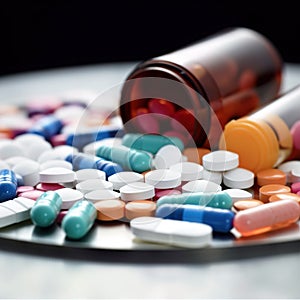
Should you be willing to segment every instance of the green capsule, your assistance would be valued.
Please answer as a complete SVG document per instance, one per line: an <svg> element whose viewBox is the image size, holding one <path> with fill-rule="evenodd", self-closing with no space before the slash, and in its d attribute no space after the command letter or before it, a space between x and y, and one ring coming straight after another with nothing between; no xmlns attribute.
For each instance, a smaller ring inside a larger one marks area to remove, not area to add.
<svg viewBox="0 0 300 300"><path fill-rule="evenodd" d="M43 227L47 227L53 224L61 208L62 203L62 199L60 195L57 193L53 191L48 191L44 193L43 193L36 201L33 207L31 208L30 215L32 221L36 226Z"/></svg>
<svg viewBox="0 0 300 300"><path fill-rule="evenodd" d="M180 150L181 151L183 151L184 147L183 143L179 138L175 137L169 137L160 135L150 134L127 134L123 137L122 142L122 144L127 147L152 153L152 154L156 154L161 147L168 145L173 145L177 146Z"/></svg>
<svg viewBox="0 0 300 300"><path fill-rule="evenodd" d="M223 191L215 193L205 193L201 192L191 193L185 193L178 195L164 196L158 199L157 203L157 207L164 204L187 204L203 206L225 209L231 209L233 203L231 197L226 192Z"/></svg>

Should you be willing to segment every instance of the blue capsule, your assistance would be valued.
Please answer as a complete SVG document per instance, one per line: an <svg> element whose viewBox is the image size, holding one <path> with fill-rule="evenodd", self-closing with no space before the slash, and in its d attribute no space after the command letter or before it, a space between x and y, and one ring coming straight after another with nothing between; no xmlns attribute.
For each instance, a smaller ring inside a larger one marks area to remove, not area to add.
<svg viewBox="0 0 300 300"><path fill-rule="evenodd" d="M28 132L40 135L49 140L51 137L59 133L63 126L63 123L57 118L54 116L51 115L43 117L37 121L34 125Z"/></svg>
<svg viewBox="0 0 300 300"><path fill-rule="evenodd" d="M78 153L80 154L68 155L65 160L72 163L73 167L74 172L75 171L83 169L97 169L105 172L107 178L112 175L119 172L123 171L123 168L119 165L113 162L91 155L82 153Z"/></svg>
<svg viewBox="0 0 300 300"><path fill-rule="evenodd" d="M53 224L61 208L62 203L62 199L60 195L57 193L53 191L48 191L44 193L43 193L36 201L33 207L31 208L30 215L32 221L36 226L43 227L47 227Z"/></svg>
<svg viewBox="0 0 300 300"><path fill-rule="evenodd" d="M165 204L156 209L156 216L161 218L179 220L192 222L203 223L211 226L215 232L228 233L232 229L233 225L233 221L235 214L231 211L226 209L222 209L206 207L201 207L194 205L183 205Z"/></svg>
<svg viewBox="0 0 300 300"><path fill-rule="evenodd" d="M122 129L114 127L107 126L107 129L104 125L103 128L100 130L90 132L82 133L73 133L68 135L66 140L66 144L75 147L80 150L82 150L84 146L90 143L101 140L107 138L115 137L118 133L118 136L122 136L124 133Z"/></svg>
<svg viewBox="0 0 300 300"><path fill-rule="evenodd" d="M97 215L97 211L94 205L90 202L86 200L80 200L73 205L69 210L67 214L63 219L62 223L62 227L65 232L67 237L71 239L79 239L86 235L89 231L93 225Z"/></svg>
<svg viewBox="0 0 300 300"><path fill-rule="evenodd" d="M5 200L10 200L16 197L17 189L17 181L16 174L12 171L8 169L4 169L0 170L0 202L7 201Z"/></svg>

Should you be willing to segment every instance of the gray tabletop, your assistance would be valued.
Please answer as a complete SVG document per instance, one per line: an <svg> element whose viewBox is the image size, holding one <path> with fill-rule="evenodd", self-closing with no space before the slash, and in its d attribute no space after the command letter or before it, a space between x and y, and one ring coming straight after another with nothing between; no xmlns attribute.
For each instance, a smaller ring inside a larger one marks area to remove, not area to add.
<svg viewBox="0 0 300 300"><path fill-rule="evenodd" d="M264 247L262 252L258 249L235 250L232 256L224 255L220 252L217 257L206 259L197 257L195 253L189 251L180 253L169 260L162 252L148 252L141 255L133 251L111 253L107 251L92 253L74 253L66 251L60 253L59 249L43 250L43 247L36 249L27 245L0 240L0 298L7 298L192 298L300 298L300 289L298 285L298 277L300 266L300 243L291 244L287 247L276 246ZM134 65L132 63L90 66L46 71L4 77L0 79L0 101L21 103L25 99L39 95L60 94L66 91L85 89L94 93L98 94L111 87L119 85ZM300 82L300 66L287 64L285 72L283 90L287 90ZM117 93L111 105L117 105L118 101Z"/></svg>

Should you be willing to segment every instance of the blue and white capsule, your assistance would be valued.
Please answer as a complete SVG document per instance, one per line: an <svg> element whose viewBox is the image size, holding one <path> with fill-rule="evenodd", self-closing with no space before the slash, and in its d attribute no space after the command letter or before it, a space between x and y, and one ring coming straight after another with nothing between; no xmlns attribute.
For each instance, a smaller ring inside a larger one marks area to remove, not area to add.
<svg viewBox="0 0 300 300"><path fill-rule="evenodd" d="M1 202L13 199L16 197L17 189L17 185L18 187L17 181L16 174L12 171L8 169L3 169L1 170L0 171L0 202Z"/></svg>

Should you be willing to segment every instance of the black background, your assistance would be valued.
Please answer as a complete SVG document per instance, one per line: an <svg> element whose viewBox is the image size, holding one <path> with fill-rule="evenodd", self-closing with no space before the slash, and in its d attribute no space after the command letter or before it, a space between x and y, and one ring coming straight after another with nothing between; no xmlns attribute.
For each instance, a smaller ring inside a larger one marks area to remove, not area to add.
<svg viewBox="0 0 300 300"><path fill-rule="evenodd" d="M263 1L249 1L245 0L237 2L221 1L179 1L180 5L175 4L171 1L107 1L16 1L12 0L0 3L0 75L41 69L108 62L129 61L138 61L164 54L194 42L225 28L241 26L251 28L260 32L273 42L286 62L300 63L300 14L297 7L286 1L274 1L267 4Z"/></svg>

